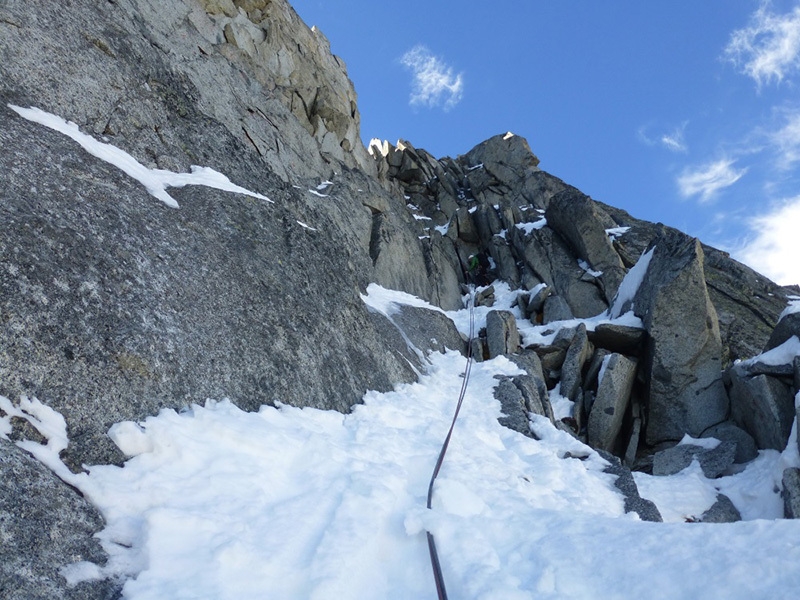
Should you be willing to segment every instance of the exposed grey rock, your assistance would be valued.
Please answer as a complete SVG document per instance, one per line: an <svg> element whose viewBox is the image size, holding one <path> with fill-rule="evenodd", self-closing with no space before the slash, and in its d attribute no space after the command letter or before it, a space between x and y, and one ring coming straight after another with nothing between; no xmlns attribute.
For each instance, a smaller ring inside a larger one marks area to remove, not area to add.
<svg viewBox="0 0 800 600"><path fill-rule="evenodd" d="M593 330L588 332L589 339L594 345L617 353L629 355L638 355L641 351L647 333L643 329L612 323L603 323L596 326Z"/></svg>
<svg viewBox="0 0 800 600"><path fill-rule="evenodd" d="M532 315L542 312L544 305L546 299L551 295L553 291L551 287L544 285L539 288L536 292L531 294L528 306L528 312Z"/></svg>
<svg viewBox="0 0 800 600"><path fill-rule="evenodd" d="M578 399L581 389L583 369L586 362L591 355L593 350L588 340L587 331L585 326L582 322L576 330L575 334L566 355L562 366L561 385L561 394L574 402Z"/></svg>
<svg viewBox="0 0 800 600"><path fill-rule="evenodd" d="M496 269L497 277L510 283L514 287L518 287L520 283L519 271L514 257L509 246L504 239L498 236L493 236L489 245L489 251L496 264Z"/></svg>
<svg viewBox="0 0 800 600"><path fill-rule="evenodd" d="M401 196L389 194L364 172L345 168L359 160L320 155L320 145L269 88L268 76L222 36L223 22L182 2L108 4L77 0L67 12L57 4L12 2L3 7L26 27L2 29L0 55L15 57L0 62L0 202L4 234L0 238L0 337L0 392L13 398L29 393L65 415L74 441L65 460L74 467L119 459L104 433L114 421L143 418L165 408L227 396L249 410L278 400L346 410L369 389L387 389L414 378L404 345L394 347L394 327L370 314L358 294L375 277L374 252L386 230L411 243L418 271L393 278L400 288L433 299L419 275L429 268ZM139 183L86 152L65 136L20 117L5 104L35 105L77 122L85 132L106 138L147 166L188 171L190 164L212 165L236 183L269 196L275 203L196 186L169 190L182 207L174 211L154 199ZM307 42L327 53L324 39L304 26L283 0L272 1L270 31L298 29L289 50ZM335 198L322 199L305 191L323 177L335 179ZM323 120L337 120L339 101L322 97L313 111ZM327 67L318 63L318 87L341 87L346 79L325 80ZM389 262L377 270L391 281ZM299 191L285 181L305 183ZM325 232L304 228L298 221Z"/></svg>
<svg viewBox="0 0 800 600"><path fill-rule="evenodd" d="M484 343L484 339L479 337L474 337L472 340L472 348L471 352L473 360L477 362L483 362L485 359L484 353L485 349Z"/></svg>
<svg viewBox="0 0 800 600"><path fill-rule="evenodd" d="M607 359L605 371L598 385L598 390L589 415L587 428L589 445L613 453L629 401L631 392L636 375L636 362L620 354L612 354Z"/></svg>
<svg viewBox="0 0 800 600"><path fill-rule="evenodd" d="M653 476L671 475L680 472L691 464L693 460L697 460L707 478L716 478L725 473L734 462L734 458L736 451L736 443L724 441L711 450L700 446L689 444L680 444L655 453L653 460Z"/></svg>
<svg viewBox="0 0 800 600"><path fill-rule="evenodd" d="M9 600L105 600L120 597L121 583L109 580L82 583L69 589L59 572L60 567L83 560L105 565L106 555L93 535L102 528L103 522L99 513L72 488L66 485L47 468L11 443L0 438L0 561L0 597Z"/></svg>
<svg viewBox="0 0 800 600"><path fill-rule="evenodd" d="M553 340L552 345L567 350L571 345L577 331L577 327L559 327Z"/></svg>
<svg viewBox="0 0 800 600"><path fill-rule="evenodd" d="M642 419L637 416L633 420L630 439L623 458L624 463L631 468L635 463L637 458L637 454L641 437L642 429Z"/></svg>
<svg viewBox="0 0 800 600"><path fill-rule="evenodd" d="M521 391L510 378L503 378L495 389L494 396L501 404L501 410L504 416L498 417L498 422L504 426L528 436L532 437L529 425L529 420L526 409L525 400Z"/></svg>
<svg viewBox="0 0 800 600"><path fill-rule="evenodd" d="M425 353L432 351L443 352L447 349L454 350L466 354L466 343L456 328L452 320L440 312L420 307L401 305L392 316L392 320L402 331L414 347Z"/></svg>
<svg viewBox="0 0 800 600"><path fill-rule="evenodd" d="M741 521L741 514L728 497L723 494L718 494L715 503L706 511L700 517L699 522L708 523L731 523Z"/></svg>
<svg viewBox="0 0 800 600"><path fill-rule="evenodd" d="M507 354L512 354L518 351L520 343L520 339L516 324L516 320L513 314L508 311L492 311L488 313L486 321L487 342L489 358L493 358Z"/></svg>
<svg viewBox="0 0 800 600"><path fill-rule="evenodd" d="M756 359L741 362L730 367L724 376L727 386L729 383L731 374L735 373L739 377L749 377L757 375L767 375L775 377L780 377L793 378L794 372L794 367L792 363L778 364L769 364Z"/></svg>
<svg viewBox="0 0 800 600"><path fill-rule="evenodd" d="M509 186L517 184L522 180L532 171L536 170L540 160L532 152L525 138L508 133L494 136L474 148L462 158L471 166L484 165L481 170ZM472 172L476 175L481 174Z"/></svg>
<svg viewBox="0 0 800 600"><path fill-rule="evenodd" d="M519 353L511 355L508 358L534 379L540 397L546 399L548 394L545 382L545 376L542 362L537 353L532 350L524 350Z"/></svg>
<svg viewBox="0 0 800 600"><path fill-rule="evenodd" d="M472 243L477 243L481 240L471 214L467 207L460 207L456 213L456 221L458 229L458 237L467 242Z"/></svg>
<svg viewBox="0 0 800 600"><path fill-rule="evenodd" d="M596 348L585 374L584 387L586 389L594 388L596 391L597 385L597 380L603 361L611 352L603 348Z"/></svg>
<svg viewBox="0 0 800 600"><path fill-rule="evenodd" d="M559 235L548 227L533 231L529 236L523 237L515 229L515 234L511 236L513 246L525 267L530 270L538 279L553 288L554 294L561 296L570 308L570 313L576 317L585 318L597 315L608 308L599 284L579 266L578 259Z"/></svg>
<svg viewBox="0 0 800 600"><path fill-rule="evenodd" d="M782 490L781 494L784 501L784 517L792 519L800 518L800 469L795 467L791 467L784 470L782 476Z"/></svg>
<svg viewBox="0 0 800 600"><path fill-rule="evenodd" d="M543 323L547 324L558 321L567 320L574 318L571 310L565 299L563 297L556 295L550 295L544 300L543 317Z"/></svg>
<svg viewBox="0 0 800 600"><path fill-rule="evenodd" d="M494 291L495 291L493 286L488 286L475 294L475 306L492 306L494 303Z"/></svg>
<svg viewBox="0 0 800 600"><path fill-rule="evenodd" d="M731 404L731 417L735 422L752 436L760 449L774 449L781 451L785 448L795 416L793 395L789 386L776 378L765 375L760 375L750 378L732 377L730 390Z"/></svg>
<svg viewBox="0 0 800 600"><path fill-rule="evenodd" d="M713 438L723 441L731 442L736 444L736 449L734 461L737 464L744 464L756 458L758 454L758 449L754 439L745 431L731 421L726 421L708 429L702 433L701 438Z"/></svg>
<svg viewBox="0 0 800 600"><path fill-rule="evenodd" d="M566 357L567 351L561 347L552 345L550 346L544 346L536 347L535 350L540 359L542 366L544 372L560 371Z"/></svg>
<svg viewBox="0 0 800 600"><path fill-rule="evenodd" d="M799 294L795 287L781 287L748 267L732 259L727 253L703 244L704 259L703 268L707 290L717 312L722 343L722 367L726 367L736 359L743 359L759 354L770 336L781 312L787 304L787 296ZM615 241L614 245L627 267L632 266L653 240L671 228L637 219L626 212L608 205L599 203L618 225L631 227L630 231Z"/></svg>
<svg viewBox="0 0 800 600"><path fill-rule="evenodd" d="M603 284L605 298L607 302L611 302L625 274L625 269L621 259L615 250L605 230L617 226L610 216L596 203L587 196L571 187L551 197L546 213L548 225L560 234L572 248L578 257L588 262L592 269L603 272L599 279Z"/></svg>
<svg viewBox="0 0 800 600"><path fill-rule="evenodd" d="M728 400L722 381L721 364L721 344L716 313L708 295L703 274L703 252L697 240L676 232L667 232L654 242L655 249L647 272L634 300L635 312L642 320L649 335L645 369L648 386L648 405L647 442L652 445L667 440L680 440L686 432L696 437L709 427L726 419L728 410Z"/></svg>
<svg viewBox="0 0 800 600"><path fill-rule="evenodd" d="M645 499L641 497L631 472L627 467L623 466L618 458L610 453L603 450L596 450L604 459L610 463L603 471L618 476L615 485L622 493L625 499L625 513L636 512L643 521L658 522L662 522L663 520L657 507L652 501Z"/></svg>
<svg viewBox="0 0 800 600"><path fill-rule="evenodd" d="M800 312L795 312L784 316L777 324L763 350L767 351L781 345L793 336L800 337Z"/></svg>
<svg viewBox="0 0 800 600"><path fill-rule="evenodd" d="M500 401L503 414L498 420L500 424L533 438L529 425L529 413L545 416L552 421L553 415L545 389L543 395L541 381L530 375L526 374L512 377L497 376L500 382L495 389L495 398Z"/></svg>
<svg viewBox="0 0 800 600"><path fill-rule="evenodd" d="M530 413L546 417L553 421L553 414L546 388L542 379L532 375L520 375L512 378L512 382L521 392L524 402L525 409Z"/></svg>
<svg viewBox="0 0 800 600"><path fill-rule="evenodd" d="M800 356L795 357L793 362L794 388L795 393L800 392Z"/></svg>

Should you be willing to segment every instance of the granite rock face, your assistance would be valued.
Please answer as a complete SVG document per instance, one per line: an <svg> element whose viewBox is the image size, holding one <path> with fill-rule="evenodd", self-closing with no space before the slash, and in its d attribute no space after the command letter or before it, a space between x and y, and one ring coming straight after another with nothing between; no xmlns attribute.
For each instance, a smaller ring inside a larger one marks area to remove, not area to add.
<svg viewBox="0 0 800 600"><path fill-rule="evenodd" d="M59 570L61 566L81 561L90 561L102 565L105 561L105 553L92 535L101 529L103 522L99 513L75 490L67 486L46 467L8 441L0 439L0 570L0 597L9 600L108 600L119 597L122 583L113 581L85 582L67 589Z"/></svg>
<svg viewBox="0 0 800 600"><path fill-rule="evenodd" d="M666 232L653 243L654 253L647 272L634 300L635 312L642 320L649 337L646 353L646 374L649 388L647 438L649 444L681 439L686 432L697 437L707 428L728 418L729 401L722 381L721 355L722 348L716 312L708 294L703 271L703 250L697 240L676 232Z"/></svg>

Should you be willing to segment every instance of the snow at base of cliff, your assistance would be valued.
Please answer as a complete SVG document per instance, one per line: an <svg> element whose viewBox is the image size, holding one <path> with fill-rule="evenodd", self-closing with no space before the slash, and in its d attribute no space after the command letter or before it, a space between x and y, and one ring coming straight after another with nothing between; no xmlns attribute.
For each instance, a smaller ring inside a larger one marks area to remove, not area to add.
<svg viewBox="0 0 800 600"><path fill-rule="evenodd" d="M774 489L783 467L799 464L794 432L786 452L764 451L743 473L708 481L694 466L672 477L636 476L642 495L656 501L667 523L650 523L624 512L624 503L601 457L542 417L534 417L531 425L539 442L498 425L501 405L494 399L495 375L514 375L521 371L504 357L473 365L462 412L434 492L432 511L424 508L428 482L462 385L465 358L456 352L429 355L429 367L417 383L401 385L389 393L368 392L350 414L278 405L247 414L228 401L212 401L180 413L167 409L141 423L126 422L113 426L109 435L130 458L123 467L97 465L80 475L63 475L101 510L108 525L98 536L111 557L105 568L85 562L65 567L63 574L71 581L108 576L125 576L124 599L413 599L436 597L424 531L434 533L450 598L478 599L715 598L725 599L794 598L800 582L800 520L777 520L780 500ZM4 399L6 413L28 419L54 442L37 448L37 457L58 471L58 452L66 441L63 418L32 400L14 408ZM732 524L685 523L710 508L720 488L749 520ZM418 299L372 287L369 296L384 308ZM509 305L513 295L500 288L496 297Z"/></svg>

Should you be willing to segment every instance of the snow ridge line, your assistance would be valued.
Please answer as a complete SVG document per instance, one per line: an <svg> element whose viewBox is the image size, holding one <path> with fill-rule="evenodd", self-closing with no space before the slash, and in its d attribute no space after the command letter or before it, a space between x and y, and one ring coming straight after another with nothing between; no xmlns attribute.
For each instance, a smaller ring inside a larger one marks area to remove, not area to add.
<svg viewBox="0 0 800 600"><path fill-rule="evenodd" d="M440 470L464 399L468 384L473 361L472 352L472 345L474 334L474 321L475 287L470 285L469 316L469 332L467 346L467 358L464 376L458 400L451 424L441 449L429 483L427 498L427 508L432 510L432 503L433 487ZM439 600L448 600L443 576L433 534L429 531L426 531L430 557Z"/></svg>

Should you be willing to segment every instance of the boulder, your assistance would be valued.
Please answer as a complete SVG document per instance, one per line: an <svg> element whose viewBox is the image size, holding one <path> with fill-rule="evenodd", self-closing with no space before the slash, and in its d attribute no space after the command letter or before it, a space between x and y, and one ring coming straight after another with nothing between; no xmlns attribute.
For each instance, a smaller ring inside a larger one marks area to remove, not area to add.
<svg viewBox="0 0 800 600"><path fill-rule="evenodd" d="M641 351L647 333L642 329L634 327L612 323L601 323L592 330L588 332L589 339L595 346L606 349L610 351L628 355L638 355Z"/></svg>
<svg viewBox="0 0 800 600"><path fill-rule="evenodd" d="M693 460L697 460L707 478L717 478L726 472L734 462L736 446L733 442L720 442L715 448L708 448L692 444L680 444L655 453L653 460L653 475L659 476L670 475L680 472L691 464Z"/></svg>
<svg viewBox="0 0 800 600"><path fill-rule="evenodd" d="M441 312L425 308L406 305L397 305L397 311L391 315L391 320L403 333L411 346L425 353L436 351L443 353L448 349L457 351L466 354L466 343L452 321Z"/></svg>
<svg viewBox="0 0 800 600"><path fill-rule="evenodd" d="M553 289L545 284L540 284L531 291L530 297L527 310L530 315L535 315L543 311L545 300L553 293Z"/></svg>
<svg viewBox="0 0 800 600"><path fill-rule="evenodd" d="M794 312L785 315L779 320L764 348L764 352L770 350L779 346L794 336L800 337L800 312Z"/></svg>
<svg viewBox="0 0 800 600"><path fill-rule="evenodd" d="M524 398L521 391L514 383L511 378L505 377L501 379L494 392L494 397L500 402L503 415L498 418L498 422L502 425L508 428L532 437Z"/></svg>
<svg viewBox="0 0 800 600"><path fill-rule="evenodd" d="M486 321L486 328L487 342L489 358L494 358L498 356L515 353L519 350L520 342L520 337L518 332L514 315L508 311L490 311L487 316Z"/></svg>
<svg viewBox="0 0 800 600"><path fill-rule="evenodd" d="M491 307L494 303L494 295L495 291L493 286L490 285L479 291L475 295L475 306L487 306Z"/></svg>
<svg viewBox="0 0 800 600"><path fill-rule="evenodd" d="M541 360L535 351L526 349L517 354L510 355L508 358L534 379L540 398L547 399L548 391L545 382L544 368Z"/></svg>
<svg viewBox="0 0 800 600"><path fill-rule="evenodd" d="M529 425L529 413L540 415L553 420L552 412L547 396L542 396L539 384L534 377L526 374L512 377L498 376L500 382L495 389L494 396L501 404L501 410L504 415L497 419L500 424L533 438Z"/></svg>
<svg viewBox="0 0 800 600"><path fill-rule="evenodd" d="M7 600L104 600L120 597L121 582L107 580L82 583L70 588L59 572L61 568L74 562L88 561L103 565L107 558L97 539L92 536L104 527L102 516L78 492L61 481L45 466L6 440L0 439L0 547L0 596Z"/></svg>
<svg viewBox="0 0 800 600"><path fill-rule="evenodd" d="M622 465L619 458L605 451L597 449L597 453L610 464L604 470L605 473L609 473L617 476L615 485L623 495L625 499L625 513L636 512L642 521L658 522L662 522L663 519L656 505L651 501L641 497L630 469Z"/></svg>
<svg viewBox="0 0 800 600"><path fill-rule="evenodd" d="M750 434L755 441L759 449L773 449L782 451L786 446L795 417L794 399L790 387L779 379L765 375L759 375L754 377L732 377L730 390L731 406L731 416L734 422Z"/></svg>
<svg viewBox="0 0 800 600"><path fill-rule="evenodd" d="M752 460L758 456L758 448L752 436L731 421L726 421L708 429L702 433L701 438L714 438L724 442L731 442L736 444L736 450L734 458L734 463L739 464L743 464Z"/></svg>
<svg viewBox="0 0 800 600"><path fill-rule="evenodd" d="M723 494L718 494L715 503L709 509L705 511L699 519L699 522L706 523L731 523L741 521L741 514L729 498Z"/></svg>
<svg viewBox="0 0 800 600"><path fill-rule="evenodd" d="M581 388L584 366L586 362L592 354L592 348L589 342L585 325L581 323L576 330L572 342L569 347L562 366L561 383L561 395L574 402L578 399L581 392Z"/></svg>
<svg viewBox="0 0 800 600"><path fill-rule="evenodd" d="M784 517L790 519L800 518L800 468L795 467L791 467L784 470L782 476L782 490L781 494L784 502Z"/></svg>
<svg viewBox="0 0 800 600"><path fill-rule="evenodd" d="M565 360L567 351L563 348L558 346L551 345L549 346L540 346L535 348L535 351L539 357L542 365L543 370L545 373L557 371L560 371Z"/></svg>
<svg viewBox="0 0 800 600"><path fill-rule="evenodd" d="M726 419L728 411L728 399L722 380L721 363L721 343L716 312L709 298L703 274L703 250L697 240L675 231L665 231L652 245L655 249L647 271L634 299L635 314L642 319L649 337L645 357L648 404L647 442L651 445L668 440L680 440L687 432L696 438L707 428Z"/></svg>
<svg viewBox="0 0 800 600"><path fill-rule="evenodd" d="M602 372L596 397L589 413L587 430L589 446L611 452L615 450L616 443L630 399L631 392L636 375L636 362L620 354L611 354L605 361L605 368Z"/></svg>
<svg viewBox="0 0 800 600"><path fill-rule="evenodd" d="M558 321L569 320L574 318L570 306L562 296L554 295L550 295L545 299L543 307L543 323L547 324Z"/></svg>

